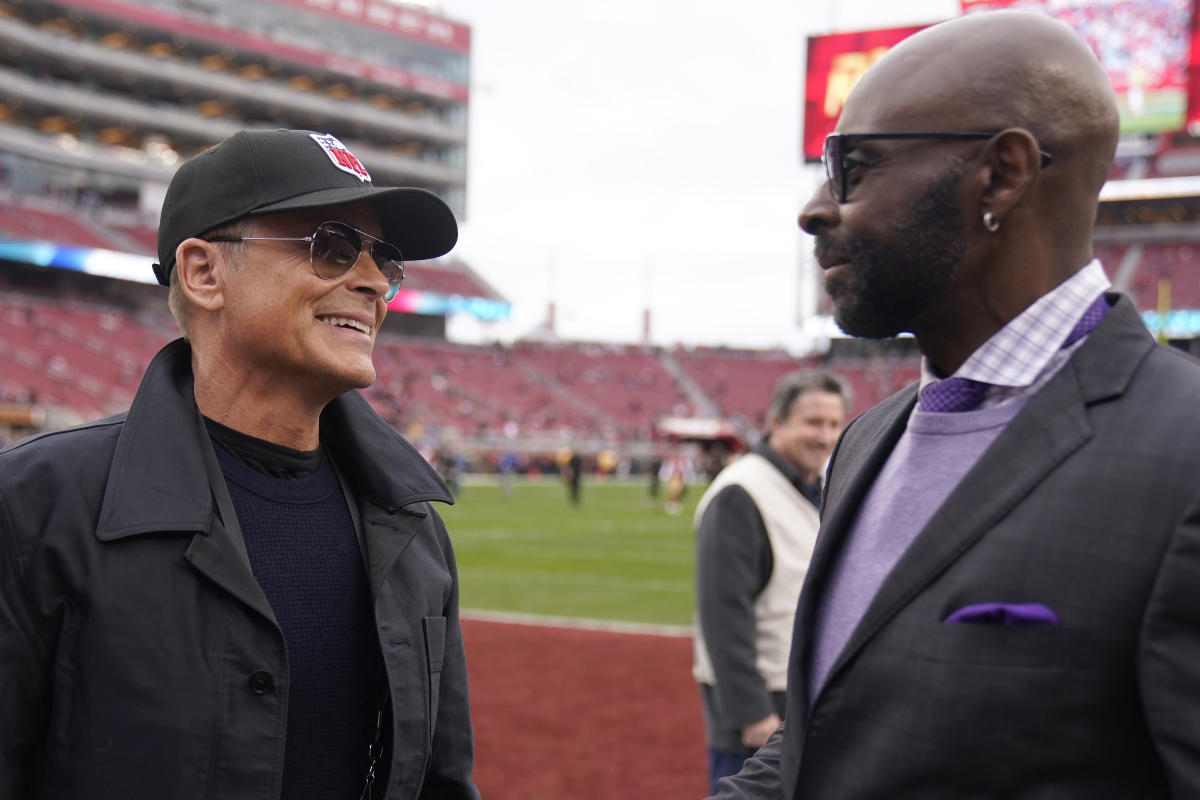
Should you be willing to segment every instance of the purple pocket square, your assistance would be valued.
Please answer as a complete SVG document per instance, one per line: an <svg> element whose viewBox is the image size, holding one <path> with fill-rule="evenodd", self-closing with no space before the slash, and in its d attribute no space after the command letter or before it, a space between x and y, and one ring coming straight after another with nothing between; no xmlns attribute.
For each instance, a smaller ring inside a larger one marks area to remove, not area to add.
<svg viewBox="0 0 1200 800"><path fill-rule="evenodd" d="M1060 625L1060 618L1047 606L1037 603L984 603L965 606L955 611L944 620L945 623L978 624L1009 626L1027 625L1056 626Z"/></svg>

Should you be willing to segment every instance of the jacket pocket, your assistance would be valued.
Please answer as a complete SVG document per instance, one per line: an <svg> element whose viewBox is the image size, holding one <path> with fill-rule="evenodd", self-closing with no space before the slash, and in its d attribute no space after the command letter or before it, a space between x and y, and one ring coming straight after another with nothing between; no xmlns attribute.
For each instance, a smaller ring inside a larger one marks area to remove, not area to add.
<svg viewBox="0 0 1200 800"><path fill-rule="evenodd" d="M1091 638L1091 632L1086 629L1062 626L1006 626L979 624L943 624L929 626L912 655L921 660L969 666L974 665L994 669L1059 670L1070 668L1087 667L1088 659L1081 657Z"/></svg>
<svg viewBox="0 0 1200 800"><path fill-rule="evenodd" d="M429 694L428 699L428 730L431 743L436 732L439 707L441 671L443 667L446 629L446 617L423 617L423 627L428 673Z"/></svg>

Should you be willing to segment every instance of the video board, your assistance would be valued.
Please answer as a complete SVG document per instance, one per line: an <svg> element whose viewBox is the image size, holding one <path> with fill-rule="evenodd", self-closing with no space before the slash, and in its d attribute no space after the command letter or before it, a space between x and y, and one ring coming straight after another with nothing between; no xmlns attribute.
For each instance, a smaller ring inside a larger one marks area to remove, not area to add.
<svg viewBox="0 0 1200 800"><path fill-rule="evenodd" d="M1200 125L1200 45L1196 42L1193 0L968 0L961 0L963 13L984 13L1005 7L1048 14L1069 24L1097 54L1117 94L1123 134L1170 132ZM860 75L892 46L926 26L809 36L802 149L805 160L819 160L824 136L833 130L842 104Z"/></svg>

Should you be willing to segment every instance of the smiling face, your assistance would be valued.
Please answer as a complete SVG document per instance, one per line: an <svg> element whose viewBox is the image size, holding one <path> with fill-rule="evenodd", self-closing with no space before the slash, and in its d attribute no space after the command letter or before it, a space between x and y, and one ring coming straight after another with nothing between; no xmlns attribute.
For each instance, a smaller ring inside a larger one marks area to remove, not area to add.
<svg viewBox="0 0 1200 800"><path fill-rule="evenodd" d="M785 418L773 421L767 443L778 453L810 483L820 474L834 447L843 424L845 415L845 401L841 395L831 392L816 390L809 390L797 395Z"/></svg>
<svg viewBox="0 0 1200 800"><path fill-rule="evenodd" d="M335 280L324 280L313 273L307 242L247 241L240 246L237 265L225 273L227 282L218 325L219 356L241 373L271 381L278 392L296 391L307 397L330 399L350 389L366 387L376 380L371 349L386 313L385 295L389 285L366 250L352 269ZM344 222L376 237L380 232L379 220L369 204L267 215L253 219L252 237L301 237L311 235L320 223L331 220Z"/></svg>

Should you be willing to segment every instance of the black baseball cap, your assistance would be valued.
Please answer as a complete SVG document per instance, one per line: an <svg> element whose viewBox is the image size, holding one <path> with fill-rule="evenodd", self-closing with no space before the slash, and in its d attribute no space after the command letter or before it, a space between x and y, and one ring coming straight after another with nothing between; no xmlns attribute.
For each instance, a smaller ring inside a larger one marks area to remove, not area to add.
<svg viewBox="0 0 1200 800"><path fill-rule="evenodd" d="M406 260L435 258L451 250L458 238L457 222L445 202L429 191L408 187L375 187L366 168L334 135L309 131L280 129L276 130L243 130L183 163L172 177L161 211L157 245L159 263L152 265L159 283L166 286L175 263L175 252L180 242L242 217L366 202L371 203L379 217L383 239L397 246Z"/></svg>

